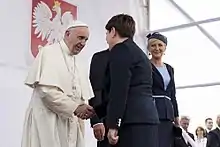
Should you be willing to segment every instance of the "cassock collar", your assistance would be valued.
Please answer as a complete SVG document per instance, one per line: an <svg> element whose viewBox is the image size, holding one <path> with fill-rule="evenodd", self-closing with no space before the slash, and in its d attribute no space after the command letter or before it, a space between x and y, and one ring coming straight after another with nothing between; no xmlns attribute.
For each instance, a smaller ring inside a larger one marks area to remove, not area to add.
<svg viewBox="0 0 220 147"><path fill-rule="evenodd" d="M64 41L65 40L61 40L60 43L62 50L67 54L72 56L73 55L70 51L68 47Z"/></svg>

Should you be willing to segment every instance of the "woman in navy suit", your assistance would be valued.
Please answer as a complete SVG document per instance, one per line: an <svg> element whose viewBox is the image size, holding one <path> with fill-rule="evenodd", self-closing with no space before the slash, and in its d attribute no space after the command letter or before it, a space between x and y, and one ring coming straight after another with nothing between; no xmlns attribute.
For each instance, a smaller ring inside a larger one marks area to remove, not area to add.
<svg viewBox="0 0 220 147"><path fill-rule="evenodd" d="M178 126L179 124L179 120L178 107L176 99L176 93L174 77L174 70L169 64L162 62L162 58L166 50L167 42L167 38L163 35L157 32L154 33L147 36L148 40L148 49L151 56L151 59L153 74L152 73L153 79L153 83L152 90L156 105L159 117L160 122L159 127L159 147L169 147L173 146L174 139L174 135L173 131L174 127L174 124Z"/></svg>

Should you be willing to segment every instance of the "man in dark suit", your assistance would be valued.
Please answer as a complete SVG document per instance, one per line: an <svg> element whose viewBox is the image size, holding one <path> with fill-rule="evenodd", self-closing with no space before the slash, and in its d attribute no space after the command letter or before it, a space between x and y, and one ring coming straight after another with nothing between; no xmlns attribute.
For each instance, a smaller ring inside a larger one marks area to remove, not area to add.
<svg viewBox="0 0 220 147"><path fill-rule="evenodd" d="M212 130L213 126L213 122L212 118L206 118L205 121L205 127L206 125L205 134L206 132L205 137L207 137L207 134Z"/></svg>
<svg viewBox="0 0 220 147"><path fill-rule="evenodd" d="M103 51L98 52L93 55L90 67L90 80L94 93L95 97L90 100L89 99L89 104L94 107L97 105L101 104L103 97L105 97L104 86L104 82L107 64L108 64L108 59L109 51L108 49ZM103 119L99 119L98 116L94 116L94 117L90 119L91 127L93 128L93 132L95 137L98 141L97 143L97 147L108 147L109 145L107 137L107 131L105 127L105 120Z"/></svg>
<svg viewBox="0 0 220 147"><path fill-rule="evenodd" d="M105 27L107 31L106 38L110 50L109 57L109 64L107 70L107 79L106 90L108 93L108 98L102 102L102 110L95 108L97 115L101 118L100 114L106 111L106 124L109 129L108 136L109 143L118 147L158 147L158 128L159 120L155 104L152 95L152 73L150 61L146 55L136 44L133 40L135 32L135 22L131 16L123 14L115 15L110 19Z"/></svg>
<svg viewBox="0 0 220 147"><path fill-rule="evenodd" d="M217 118L216 122L217 124L217 128L211 131L207 134L207 147L220 147L220 115L218 115Z"/></svg>
<svg viewBox="0 0 220 147"><path fill-rule="evenodd" d="M190 137L194 140L195 140L194 137L194 135L192 133L188 132L188 127L190 122L190 118L187 116L181 116L180 120L180 124L181 128L185 130ZM192 146L186 139L185 140L183 136L179 137L175 137L174 142L174 146L172 147L192 147Z"/></svg>
<svg viewBox="0 0 220 147"><path fill-rule="evenodd" d="M180 125L188 134L193 140L195 140L194 137L194 135L192 133L188 132L188 128L190 123L190 118L187 116L181 116L180 121Z"/></svg>
<svg viewBox="0 0 220 147"><path fill-rule="evenodd" d="M181 116L180 121L180 125L182 128L183 129L184 129L193 140L195 140L194 135L192 133L188 132L188 128L190 123L190 118L187 116ZM182 147L185 147L183 146L187 147L191 147L193 145L190 145L190 143L186 141L183 137L181 137L181 141L180 141L182 145Z"/></svg>

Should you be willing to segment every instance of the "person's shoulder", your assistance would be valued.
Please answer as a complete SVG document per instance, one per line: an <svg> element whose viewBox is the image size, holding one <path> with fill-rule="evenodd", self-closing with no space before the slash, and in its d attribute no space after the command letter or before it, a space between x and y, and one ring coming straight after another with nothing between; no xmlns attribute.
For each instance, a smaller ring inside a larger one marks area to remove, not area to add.
<svg viewBox="0 0 220 147"><path fill-rule="evenodd" d="M107 50L103 50L95 53L97 55L109 53L109 49L105 49Z"/></svg>
<svg viewBox="0 0 220 147"><path fill-rule="evenodd" d="M53 49L58 47L58 43L53 43L55 44L46 45L40 48L39 47L39 51L48 52L52 52Z"/></svg>
<svg viewBox="0 0 220 147"><path fill-rule="evenodd" d="M52 55L58 51L60 51L60 47L59 47L58 43L53 43L55 44L47 45L39 49L39 52L42 52L44 54Z"/></svg>
<svg viewBox="0 0 220 147"><path fill-rule="evenodd" d="M114 54L117 53L115 54L119 53L120 54L125 52L129 52L129 47L127 43L126 42L128 41L124 41L124 42L119 43L114 46L111 50L110 53L112 54Z"/></svg>
<svg viewBox="0 0 220 147"><path fill-rule="evenodd" d="M212 129L214 130L209 131L209 133L207 133L207 136L215 136L216 132L217 134L217 129Z"/></svg>
<svg viewBox="0 0 220 147"><path fill-rule="evenodd" d="M172 69L170 70L174 71L174 67L171 65L167 63L163 63L165 64L167 68Z"/></svg>
<svg viewBox="0 0 220 147"><path fill-rule="evenodd" d="M208 133L215 133L220 131L218 130L220 129L216 128L212 130Z"/></svg>
<svg viewBox="0 0 220 147"><path fill-rule="evenodd" d="M105 50L104 50L97 52L93 54L93 57L105 55L109 53L109 50L107 49Z"/></svg>
<svg viewBox="0 0 220 147"><path fill-rule="evenodd" d="M171 68L173 68L173 66L171 64L164 62L165 65Z"/></svg>
<svg viewBox="0 0 220 147"><path fill-rule="evenodd" d="M47 59L45 60L51 60L49 61L55 60L56 62L57 58L56 60L57 56L59 56L61 54L61 50L58 44L57 43L49 45L39 48L39 52L37 56L39 57L37 58L42 58L43 60Z"/></svg>
<svg viewBox="0 0 220 147"><path fill-rule="evenodd" d="M127 45L126 44L122 42L123 43L119 43L114 46L110 51L110 56L109 54L110 61L113 57L113 59L118 58L116 59L121 58L121 60L123 60L127 58L131 58L131 52Z"/></svg>

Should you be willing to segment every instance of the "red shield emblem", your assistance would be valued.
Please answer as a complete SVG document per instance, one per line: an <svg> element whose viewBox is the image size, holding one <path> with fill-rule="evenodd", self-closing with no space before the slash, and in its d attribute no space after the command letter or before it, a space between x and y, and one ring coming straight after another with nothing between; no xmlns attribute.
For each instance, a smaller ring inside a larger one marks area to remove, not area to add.
<svg viewBox="0 0 220 147"><path fill-rule="evenodd" d="M77 17L77 8L76 6L60 0L33 0L32 11L31 35L31 50L33 57L34 55L35 58L38 53L39 48L56 42L62 39L64 34L65 29L69 23L71 21L75 20Z"/></svg>

